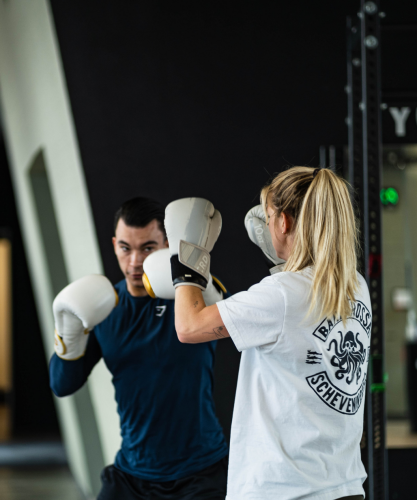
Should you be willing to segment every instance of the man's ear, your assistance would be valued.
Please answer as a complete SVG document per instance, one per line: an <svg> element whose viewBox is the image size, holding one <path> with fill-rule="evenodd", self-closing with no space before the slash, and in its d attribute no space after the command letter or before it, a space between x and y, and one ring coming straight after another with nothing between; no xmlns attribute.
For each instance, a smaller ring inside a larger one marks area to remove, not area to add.
<svg viewBox="0 0 417 500"><path fill-rule="evenodd" d="M169 246L168 240L169 239L165 238L164 245L165 248L168 248Z"/></svg>
<svg viewBox="0 0 417 500"><path fill-rule="evenodd" d="M115 254L116 252L116 237L112 237L112 242L114 249Z"/></svg>

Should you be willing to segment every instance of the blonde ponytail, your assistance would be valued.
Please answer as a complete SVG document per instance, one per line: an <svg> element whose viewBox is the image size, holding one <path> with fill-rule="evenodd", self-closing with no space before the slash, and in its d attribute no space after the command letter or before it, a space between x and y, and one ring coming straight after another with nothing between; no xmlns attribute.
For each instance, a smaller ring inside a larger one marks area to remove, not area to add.
<svg viewBox="0 0 417 500"><path fill-rule="evenodd" d="M313 270L311 303L309 314L314 311L316 317L341 317L344 323L351 312L350 301L354 301L355 294L358 290L359 284L356 272L358 244L358 230L346 183L329 169L316 170L309 167L294 167L281 173L267 186L262 190L261 199L265 212L268 203L272 207L278 216L283 213L292 217L294 221L293 231L294 235L292 249L284 269L286 271L297 272L311 265Z"/></svg>

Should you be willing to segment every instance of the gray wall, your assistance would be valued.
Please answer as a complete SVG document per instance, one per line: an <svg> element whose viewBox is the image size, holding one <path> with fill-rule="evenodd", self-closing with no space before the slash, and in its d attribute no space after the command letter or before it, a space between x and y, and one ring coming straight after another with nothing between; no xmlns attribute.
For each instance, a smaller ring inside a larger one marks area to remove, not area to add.
<svg viewBox="0 0 417 500"><path fill-rule="evenodd" d="M382 213L383 233L383 261L384 283L384 308L385 330L385 347L386 351L385 370L390 378L387 384L387 413L392 416L404 416L406 412L405 379L404 347L405 339L406 312L396 312L392 306L392 292L395 287L406 287L405 262L405 217L406 203L403 189L405 173L395 168L391 165L385 165L383 171L383 185L395 187L400 191L401 200L397 207L383 209Z"/></svg>
<svg viewBox="0 0 417 500"><path fill-rule="evenodd" d="M394 310L392 300L392 293L396 287L406 287L411 290L414 303L413 307L417 312L417 225L415 216L417 209L417 146L406 146L395 145L384 147L383 187L394 187L399 193L399 204L394 207L382 208L383 234L384 308L385 330L385 348L386 352L385 369L389 377L387 385L387 413L389 417L406 417L408 409L406 390L406 354L405 350L407 317L407 312ZM390 153L395 155L390 163ZM397 157L398 161L393 161Z"/></svg>
<svg viewBox="0 0 417 500"><path fill-rule="evenodd" d="M102 264L97 242L65 83L48 2L44 0L14 0L0 3L0 82L3 123L18 210L43 337L47 363L53 351L53 337L54 327L51 306L54 295L61 285L90 273L103 273ZM76 478L86 495L91 496L97 493L99 482L98 470L103 464L112 463L120 443L119 424L111 378L104 364L100 362L84 389L74 396L56 401L71 468ZM50 262L50 253L55 253L56 261Z"/></svg>

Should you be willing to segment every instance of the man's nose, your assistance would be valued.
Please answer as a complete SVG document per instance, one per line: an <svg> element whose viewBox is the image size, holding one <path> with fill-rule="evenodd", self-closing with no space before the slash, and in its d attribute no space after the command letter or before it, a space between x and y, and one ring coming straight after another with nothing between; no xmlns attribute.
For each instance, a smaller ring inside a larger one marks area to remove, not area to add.
<svg viewBox="0 0 417 500"><path fill-rule="evenodd" d="M144 258L143 254L140 252L134 251L131 253L130 260L130 265L135 267L143 264Z"/></svg>

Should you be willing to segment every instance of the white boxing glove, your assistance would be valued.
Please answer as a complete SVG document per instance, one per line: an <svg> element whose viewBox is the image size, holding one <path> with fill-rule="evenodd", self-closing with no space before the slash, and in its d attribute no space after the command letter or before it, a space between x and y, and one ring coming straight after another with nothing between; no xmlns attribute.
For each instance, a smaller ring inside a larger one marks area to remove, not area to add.
<svg viewBox="0 0 417 500"><path fill-rule="evenodd" d="M75 281L67 286L58 294L53 303L53 311L55 322L55 353L64 360L75 360L83 356L85 352L89 332L109 315L118 302L118 295L110 282L106 277L99 275L89 275Z"/></svg>
<svg viewBox="0 0 417 500"><path fill-rule="evenodd" d="M171 270L170 253L169 249L161 249L150 254L145 260L143 264L144 271L143 278L143 283L148 294L153 298L160 298L170 300L175 300L175 288L172 281ZM226 290L219 280L210 274L206 289L202 293L206 306L212 305L222 300Z"/></svg>
<svg viewBox="0 0 417 500"><path fill-rule="evenodd" d="M165 215L165 226L170 249L172 278L174 286L187 285L196 286L204 290L209 280L210 272L210 252L218 238L221 230L222 221L220 213L216 210L211 202L202 198L184 198L170 203L166 208Z"/></svg>
<svg viewBox="0 0 417 500"><path fill-rule="evenodd" d="M246 214L244 223L250 240L258 246L273 266L270 270L271 274L280 271L285 261L277 256L274 248L269 230L266 224L265 214L261 205L258 205L254 207ZM280 268L276 267L280 265Z"/></svg>

